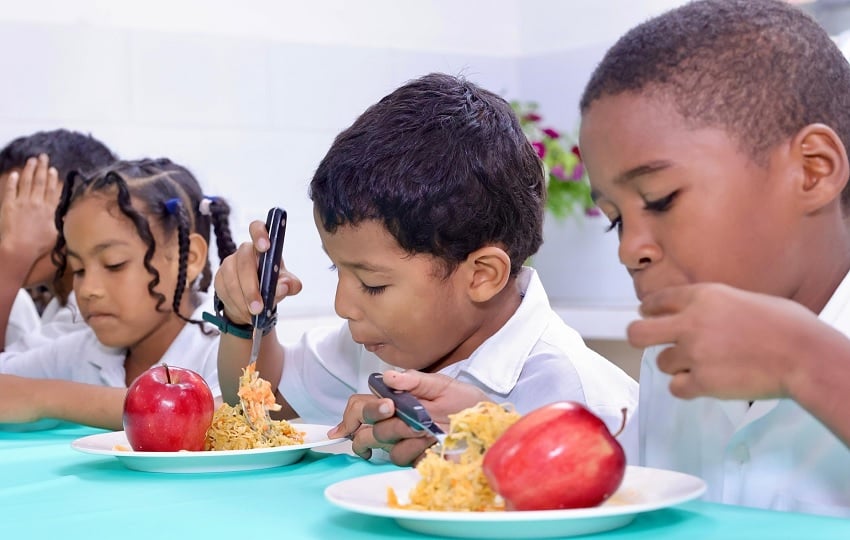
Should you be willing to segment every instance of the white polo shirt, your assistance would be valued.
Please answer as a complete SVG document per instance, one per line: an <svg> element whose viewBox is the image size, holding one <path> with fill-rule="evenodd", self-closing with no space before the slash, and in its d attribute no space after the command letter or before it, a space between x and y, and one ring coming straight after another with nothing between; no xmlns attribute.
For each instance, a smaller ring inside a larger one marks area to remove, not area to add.
<svg viewBox="0 0 850 540"><path fill-rule="evenodd" d="M29 293L24 289L19 289L10 311L5 336L4 349L16 342L22 339L27 335L37 330L41 324L39 315L35 305Z"/></svg>
<svg viewBox="0 0 850 540"><path fill-rule="evenodd" d="M587 347L577 332L568 326L551 308L540 280L533 268L522 268L517 283L524 296L517 310L501 329L488 339L467 359L440 370L445 374L480 388L495 402L512 402L519 412L525 413L551 402L569 400L583 403L604 420L612 432L620 428L623 408L627 408L631 420L625 432L618 438L630 456L636 456L638 384L619 368ZM369 374L393 368L352 340L347 323L335 328L314 329L308 332L297 343L284 345L285 361L279 389L287 401L305 422L334 425L339 422L350 395L356 393L369 394L367 379Z"/></svg>
<svg viewBox="0 0 850 540"><path fill-rule="evenodd" d="M709 398L679 400L669 393L670 377L657 369L656 358L661 346L645 350L640 375L641 430L640 439L641 465L670 469L702 477L709 484L705 500L753 507L850 517L850 450L816 419L790 399L757 401L750 407L747 401L725 401ZM847 275L821 313L819 318L850 337L850 274Z"/></svg>
<svg viewBox="0 0 850 540"><path fill-rule="evenodd" d="M48 303L37 324L16 340L8 344L4 351L0 355L0 362L15 355L41 346L51 342L57 338L76 331L88 328L79 312L73 291L69 296L66 305L61 305L55 297Z"/></svg>
<svg viewBox="0 0 850 540"><path fill-rule="evenodd" d="M0 355L0 373L36 378L60 379L105 386L126 388L124 366L126 349L109 348L101 344L89 326L85 325L83 329L56 338L45 345L13 355ZM219 398L221 394L217 373L217 359L219 336L217 329L209 324L203 323L210 335L205 335L197 325L187 323L179 333L166 352L156 363L187 368L199 373L209 385L214 397ZM201 320L203 310L210 311L211 306L206 303L193 312L192 319Z"/></svg>

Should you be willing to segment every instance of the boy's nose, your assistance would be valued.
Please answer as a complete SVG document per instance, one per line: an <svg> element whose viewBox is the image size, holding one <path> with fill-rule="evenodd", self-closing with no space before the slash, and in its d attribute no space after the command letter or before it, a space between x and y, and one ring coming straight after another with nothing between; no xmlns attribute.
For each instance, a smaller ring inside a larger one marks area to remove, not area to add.
<svg viewBox="0 0 850 540"><path fill-rule="evenodd" d="M357 320L359 317L359 311L352 299L351 287L347 285L340 279L337 284L334 302L334 308L337 315L342 318L348 320Z"/></svg>
<svg viewBox="0 0 850 540"><path fill-rule="evenodd" d="M620 236L620 241L618 251L618 255L621 262L627 269L632 270L641 269L661 259L661 249L651 232L649 228L645 227L634 226L626 227L624 223Z"/></svg>

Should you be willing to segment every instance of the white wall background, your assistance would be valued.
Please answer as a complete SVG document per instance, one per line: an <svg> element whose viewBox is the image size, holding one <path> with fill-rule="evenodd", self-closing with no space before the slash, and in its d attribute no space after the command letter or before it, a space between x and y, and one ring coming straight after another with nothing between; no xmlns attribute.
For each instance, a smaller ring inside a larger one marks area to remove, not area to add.
<svg viewBox="0 0 850 540"><path fill-rule="evenodd" d="M207 193L228 197L234 207L233 231L238 240L247 239L247 222L264 218L269 205L285 206L290 217L285 250L287 266L306 283L303 293L285 304L288 315L330 314L335 283L314 228L305 188L336 133L347 127L362 110L407 80L435 70L462 75L506 97L538 101L548 121L568 131L578 126L577 101L585 81L607 47L626 29L649 16L684 2L680 0L313 0L308 2L264 0L150 0L132 3L103 0L1 0L0 9L0 145L20 135L60 127L92 133L124 158L166 156L193 169ZM616 260L613 235L604 247L611 276L629 285ZM597 289L603 297L610 285L600 281L589 292L591 302Z"/></svg>

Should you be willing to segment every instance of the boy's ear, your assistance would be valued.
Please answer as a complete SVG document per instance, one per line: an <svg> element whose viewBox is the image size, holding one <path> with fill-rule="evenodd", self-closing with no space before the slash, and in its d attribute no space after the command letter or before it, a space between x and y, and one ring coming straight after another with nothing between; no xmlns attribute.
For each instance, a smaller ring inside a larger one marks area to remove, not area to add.
<svg viewBox="0 0 850 540"><path fill-rule="evenodd" d="M201 235L195 233L189 234L189 248L187 256L187 287L190 286L201 273L206 265L208 252L208 245Z"/></svg>
<svg viewBox="0 0 850 540"><path fill-rule="evenodd" d="M834 201L838 201L850 175L847 152L839 136L827 125L814 123L806 126L798 132L793 141L795 147L799 149L802 162L802 182L798 185L806 211L811 212L818 210Z"/></svg>
<svg viewBox="0 0 850 540"><path fill-rule="evenodd" d="M510 278L511 262L510 258L504 250L495 246L485 246L471 253L463 263L466 267L470 278L468 282L468 293L471 300L477 303L488 301L502 291Z"/></svg>

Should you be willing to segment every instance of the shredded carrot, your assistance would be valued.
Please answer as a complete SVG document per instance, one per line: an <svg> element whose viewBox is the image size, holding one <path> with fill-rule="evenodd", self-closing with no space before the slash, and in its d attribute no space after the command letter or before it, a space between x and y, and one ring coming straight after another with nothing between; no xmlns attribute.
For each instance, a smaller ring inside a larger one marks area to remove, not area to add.
<svg viewBox="0 0 850 540"><path fill-rule="evenodd" d="M270 383L266 380L259 378L259 374L256 370L255 364L251 363L243 371L243 375L240 377L238 395L247 409L245 413L256 428L260 431L266 431L269 427L266 411L277 411L281 409L281 405L276 402Z"/></svg>

